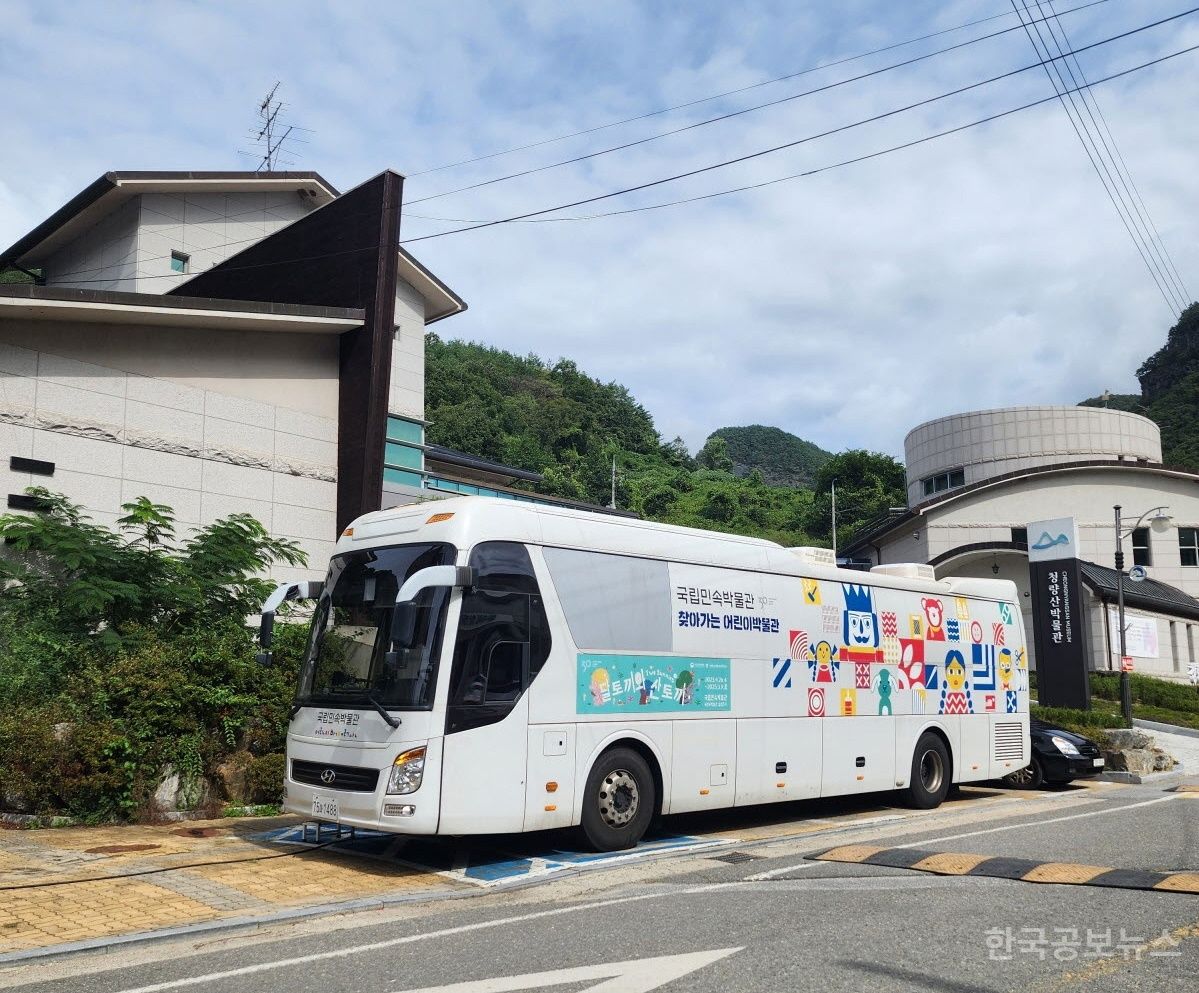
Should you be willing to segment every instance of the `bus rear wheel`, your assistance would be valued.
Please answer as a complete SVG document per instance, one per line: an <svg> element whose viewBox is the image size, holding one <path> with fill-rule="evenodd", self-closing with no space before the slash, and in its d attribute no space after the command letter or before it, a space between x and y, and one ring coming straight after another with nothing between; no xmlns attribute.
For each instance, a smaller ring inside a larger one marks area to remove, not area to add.
<svg viewBox="0 0 1199 993"><path fill-rule="evenodd" d="M633 749L617 747L603 753L592 768L586 783L581 821L581 828L588 844L598 851L616 851L631 848L639 842L648 829L658 805L653 775L645 759Z"/></svg>
<svg viewBox="0 0 1199 993"><path fill-rule="evenodd" d="M906 792L906 799L909 805L918 809L931 809L940 805L948 794L950 787L950 757L944 741L936 734L927 731L919 739L914 753L909 786Z"/></svg>

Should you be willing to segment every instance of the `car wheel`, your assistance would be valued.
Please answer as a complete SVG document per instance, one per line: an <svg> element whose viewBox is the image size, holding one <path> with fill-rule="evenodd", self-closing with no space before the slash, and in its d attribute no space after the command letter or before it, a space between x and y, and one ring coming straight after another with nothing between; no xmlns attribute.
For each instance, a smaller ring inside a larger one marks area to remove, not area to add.
<svg viewBox="0 0 1199 993"><path fill-rule="evenodd" d="M1007 785L1015 788L1032 790L1041 788L1045 783L1043 769L1039 760L1034 755L1029 766L1005 776L1002 781Z"/></svg>
<svg viewBox="0 0 1199 993"><path fill-rule="evenodd" d="M600 852L624 850L635 846L647 831L657 809L657 799L653 776L644 758L633 749L615 748L600 756L589 774L585 790L581 822L582 831L589 845Z"/></svg>
<svg viewBox="0 0 1199 993"><path fill-rule="evenodd" d="M926 732L918 741L913 757L910 782L905 794L906 802L917 809L930 809L939 806L945 798L950 788L950 760L947 747L939 736Z"/></svg>

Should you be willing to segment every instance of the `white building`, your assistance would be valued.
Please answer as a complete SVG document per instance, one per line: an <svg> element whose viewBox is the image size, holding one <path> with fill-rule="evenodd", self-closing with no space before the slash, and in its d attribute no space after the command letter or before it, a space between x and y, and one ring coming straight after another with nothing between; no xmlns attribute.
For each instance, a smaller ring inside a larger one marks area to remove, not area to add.
<svg viewBox="0 0 1199 993"><path fill-rule="evenodd" d="M916 426L904 440L909 505L866 528L842 552L871 564L918 561L935 565L938 575L997 576L1014 580L1021 591L1031 645L1027 525L1033 521L1070 516L1077 520L1087 599L1093 669L1119 669L1119 659L1110 648L1111 620L1103 604L1115 602L1115 542L1114 505L1121 504L1126 527L1133 525L1141 514L1163 504L1169 508L1171 525L1160 534L1145 523L1124 539L1126 565L1144 565L1150 579L1140 583L1124 582L1128 613L1138 639L1155 640L1136 661L1138 671L1184 679L1199 656L1199 474L1163 465L1159 429L1153 421L1135 414L1102 408L1037 406L989 410L949 416Z"/></svg>
<svg viewBox="0 0 1199 993"><path fill-rule="evenodd" d="M388 504L413 499L424 487L424 335L426 325L464 310L463 301L398 245L402 177L389 171L342 195L316 173L107 173L0 254L0 270L18 268L36 277L37 285L0 285L0 447L9 508L27 507L22 490L34 483L68 495L100 523L113 524L122 504L142 495L173 507L184 530L240 510L252 513L277 535L296 539L309 555L312 576L321 572L341 526L357 515L381 507L385 480L392 493Z"/></svg>

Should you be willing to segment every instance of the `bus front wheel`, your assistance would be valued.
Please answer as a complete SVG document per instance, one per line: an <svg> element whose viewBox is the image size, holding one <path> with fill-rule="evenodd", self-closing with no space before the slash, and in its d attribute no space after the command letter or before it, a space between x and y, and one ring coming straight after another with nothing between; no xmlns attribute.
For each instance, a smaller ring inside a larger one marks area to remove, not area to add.
<svg viewBox="0 0 1199 993"><path fill-rule="evenodd" d="M948 793L950 786L950 757L945 743L938 735L927 732L919 738L913 757L910 783L906 793L906 798L910 806L920 809L931 809L940 805Z"/></svg>
<svg viewBox="0 0 1199 993"><path fill-rule="evenodd" d="M588 844L598 851L615 851L631 848L639 842L648 829L657 807L655 784L650 768L644 758L633 749L617 747L603 753L592 768L586 783L581 821L581 828Z"/></svg>

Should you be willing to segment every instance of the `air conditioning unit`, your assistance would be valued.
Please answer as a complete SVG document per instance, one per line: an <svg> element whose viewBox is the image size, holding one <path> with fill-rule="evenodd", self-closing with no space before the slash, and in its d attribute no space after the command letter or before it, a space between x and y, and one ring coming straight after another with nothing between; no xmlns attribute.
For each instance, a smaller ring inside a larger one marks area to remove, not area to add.
<svg viewBox="0 0 1199 993"><path fill-rule="evenodd" d="M917 563L894 563L874 566L869 572L901 578L932 581L936 579L934 566Z"/></svg>
<svg viewBox="0 0 1199 993"><path fill-rule="evenodd" d="M836 568L836 556L833 549L807 546L790 547L788 551L796 555L806 564L832 568Z"/></svg>

